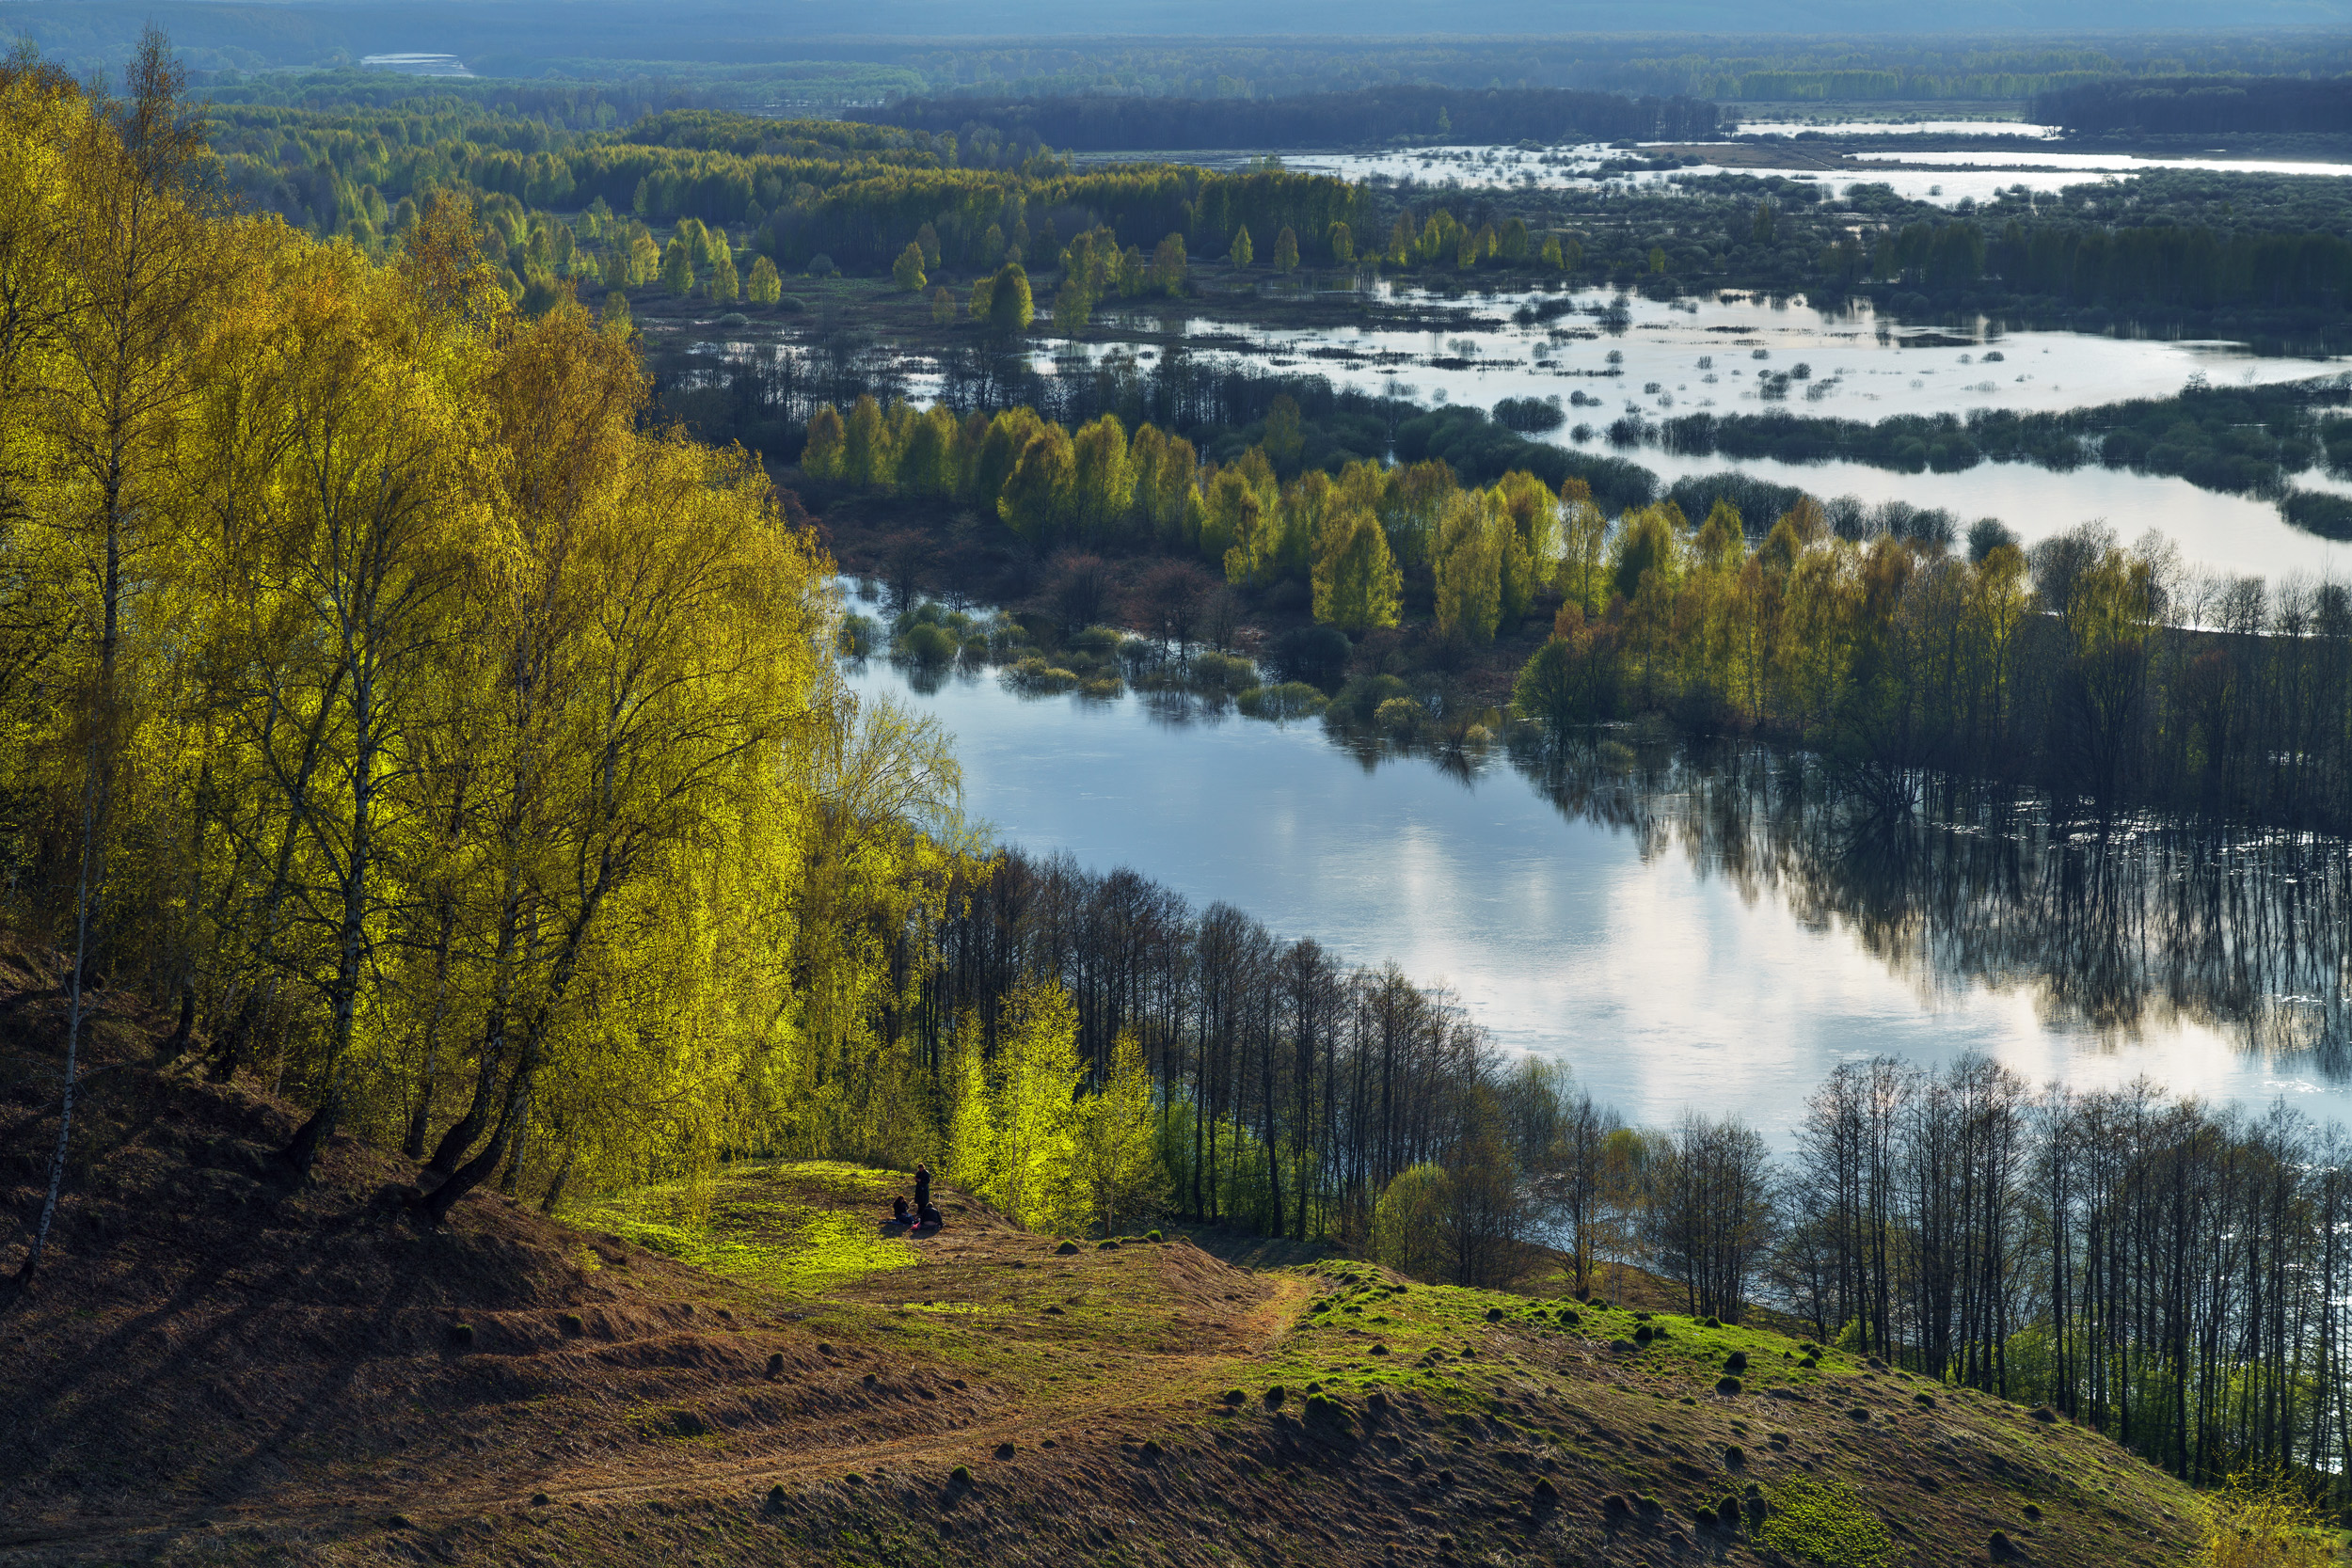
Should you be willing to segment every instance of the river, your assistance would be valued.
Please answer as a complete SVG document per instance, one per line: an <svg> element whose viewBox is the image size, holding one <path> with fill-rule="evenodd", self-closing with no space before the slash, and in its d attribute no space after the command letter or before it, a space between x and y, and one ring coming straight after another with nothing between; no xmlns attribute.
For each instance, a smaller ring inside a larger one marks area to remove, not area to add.
<svg viewBox="0 0 2352 1568"><path fill-rule="evenodd" d="M1474 767L1356 754L1313 721L1285 727L1138 699L1018 698L988 674L953 676L926 693L879 658L851 670L853 688L936 716L955 736L970 812L1007 844L1070 854L1097 871L1126 864L1204 905L1229 901L1286 937L1311 935L1357 964L1395 961L1420 982L1446 982L1500 1046L1565 1060L1594 1093L1634 1120L1662 1124L1687 1109L1738 1113L1786 1148L1808 1094L1836 1062L1883 1053L1925 1065L1979 1050L2036 1081L2114 1086L2143 1073L2179 1092L2259 1107L2282 1095L2312 1114L2352 1120L2352 1074L2344 1069L2345 849L2266 839L2200 847L2141 833L2107 848L2032 822L2016 838L1974 820L1865 852L1826 805L1791 805L1791 774L1760 750L1706 761L1645 758L1631 770L1596 760L1548 773L1493 755Z"/></svg>

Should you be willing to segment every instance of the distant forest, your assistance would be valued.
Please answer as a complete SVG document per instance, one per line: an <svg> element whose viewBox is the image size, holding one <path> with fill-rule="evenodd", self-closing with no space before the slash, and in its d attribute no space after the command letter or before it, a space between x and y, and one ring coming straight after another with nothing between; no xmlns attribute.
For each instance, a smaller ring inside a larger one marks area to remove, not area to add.
<svg viewBox="0 0 2352 1568"><path fill-rule="evenodd" d="M2202 134L2227 132L2332 133L2352 130L2352 75L2314 80L2291 77L2182 76L2178 77L2103 80L2063 87L2036 94L2031 101L2031 119L2078 132Z"/></svg>
<svg viewBox="0 0 2352 1568"><path fill-rule="evenodd" d="M1642 97L1546 88L1460 90L1421 86L1391 86L1356 91L1248 100L1090 95L1019 100L953 98L906 101L855 117L917 130L970 135L967 127L986 127L1008 142L1037 141L1057 149L1089 151L1144 149L1236 149L1358 146L1404 138L1472 144L1586 139L1679 139L1717 135L1720 120L1714 104L1683 97Z"/></svg>

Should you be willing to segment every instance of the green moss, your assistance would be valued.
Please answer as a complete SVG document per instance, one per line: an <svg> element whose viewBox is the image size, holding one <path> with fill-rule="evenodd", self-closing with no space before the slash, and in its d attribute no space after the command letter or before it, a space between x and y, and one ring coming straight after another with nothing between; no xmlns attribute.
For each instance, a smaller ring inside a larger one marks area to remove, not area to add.
<svg viewBox="0 0 2352 1568"><path fill-rule="evenodd" d="M1854 1491L1837 1481L1792 1474L1770 1493L1770 1510L1757 1533L1765 1544L1833 1568L1882 1568L1892 1560L1893 1543L1888 1531Z"/></svg>

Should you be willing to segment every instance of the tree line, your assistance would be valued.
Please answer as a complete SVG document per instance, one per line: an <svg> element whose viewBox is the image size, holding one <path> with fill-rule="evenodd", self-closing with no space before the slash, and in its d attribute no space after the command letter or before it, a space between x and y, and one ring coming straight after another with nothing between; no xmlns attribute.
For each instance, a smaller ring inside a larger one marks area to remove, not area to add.
<svg viewBox="0 0 2352 1568"><path fill-rule="evenodd" d="M960 96L904 100L859 117L935 135L968 135L970 128L986 127L1008 138L1034 139L1057 148L1087 151L1232 149L1278 150L1380 144L1405 138L1423 142L1486 143L1705 139L1718 134L1715 105L1687 97L1629 97L1607 92L1520 87L1477 90L1399 84L1348 91L1231 98L1089 94L989 99Z"/></svg>
<svg viewBox="0 0 2352 1568"><path fill-rule="evenodd" d="M1984 461L2028 462L2063 472L2094 462L2111 468L2177 475L2204 489L2275 496L2290 475L2339 464L2338 453L2352 454L2352 443L2324 413L2352 398L2344 385L2331 379L2265 387L2213 388L2194 382L2177 396L2053 412L1976 409L1963 414L1898 415L1869 422L1774 411L1757 414L1692 413L1647 422L1626 416L1609 426L1610 440L1621 447L1650 440L1671 452L1796 462L1845 460L1904 471L1962 472Z"/></svg>
<svg viewBox="0 0 2352 1568"><path fill-rule="evenodd" d="M1698 732L1776 735L1820 748L1871 779L1891 812L1912 810L1925 770L1941 769L2032 788L2107 820L2135 806L2201 817L2344 832L2352 755L2352 601L2342 584L2204 577L2182 569L2175 549L2154 533L2128 546L2095 523L2022 549L1997 522L1974 525L1965 556L1948 554L1947 540L1884 531L1859 541L1832 529L1826 510L1806 497L1754 543L1735 507L1721 499L1694 530L1671 502L1621 515L1589 555L1564 557L1553 577L1563 594L1551 635L1519 673L1514 703L1555 735L1615 716L1663 710Z"/></svg>
<svg viewBox="0 0 2352 1568"><path fill-rule="evenodd" d="M2234 132L2333 133L2352 129L2352 80L2340 75L2328 76L2233 74L2106 78L2052 87L2031 96L2029 114L2036 120L2091 135L2134 132L2165 135L2200 135Z"/></svg>

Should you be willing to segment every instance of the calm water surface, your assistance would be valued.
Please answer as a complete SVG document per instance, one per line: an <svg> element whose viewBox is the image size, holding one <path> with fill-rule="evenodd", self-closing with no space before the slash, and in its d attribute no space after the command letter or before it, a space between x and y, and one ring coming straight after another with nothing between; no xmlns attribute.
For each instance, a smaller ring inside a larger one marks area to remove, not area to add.
<svg viewBox="0 0 2352 1568"><path fill-rule="evenodd" d="M1561 791L1562 805L1509 765L1450 771L1418 757L1363 763L1311 722L1281 728L1232 716L1173 720L1142 700L1020 699L986 674L952 676L927 695L880 659L852 672L854 687L936 715L956 738L970 810L1009 845L1070 854L1097 871L1127 864L1204 905L1227 900L1286 936L1311 935L1358 964L1394 959L1419 981L1446 981L1500 1045L1565 1060L1597 1095L1640 1121L1664 1122L1688 1107L1738 1112L1785 1144L1806 1095L1837 1061L1884 1053L1926 1064L1981 1050L2035 1080L2110 1086L2145 1072L2178 1091L2259 1105L2283 1095L2309 1112L2348 1119L2340 932L2298 958L2249 956L2247 928L2201 932L2164 915L2102 922L2084 911L2115 905L2115 887L2045 859L2026 863L1963 833L1894 870L1806 848L1809 832L1756 828L1740 787L1701 772ZM2344 854L2335 846L2263 886L2329 885L2323 921L2340 927ZM2128 897L2162 901L2194 874L2154 863L2127 875Z"/></svg>

